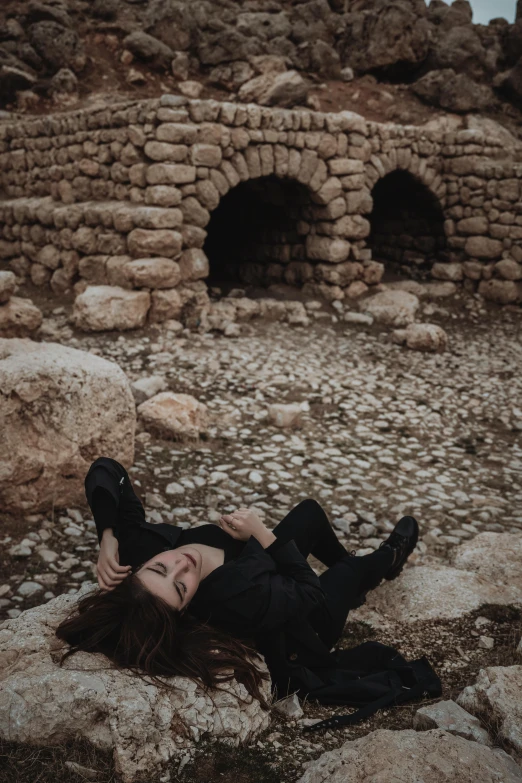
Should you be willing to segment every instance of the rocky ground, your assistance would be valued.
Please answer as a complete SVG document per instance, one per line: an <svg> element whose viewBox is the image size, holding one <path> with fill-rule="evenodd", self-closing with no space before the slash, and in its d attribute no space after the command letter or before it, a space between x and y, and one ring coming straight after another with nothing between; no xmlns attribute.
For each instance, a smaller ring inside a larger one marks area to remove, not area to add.
<svg viewBox="0 0 522 783"><path fill-rule="evenodd" d="M197 442L181 444L151 436L141 424L136 441L136 458L130 474L150 521L166 521L185 526L205 523L241 505L254 506L272 527L302 498L313 497L322 503L346 548L365 553L374 550L402 514L413 514L421 524L421 540L409 563L414 566L448 564L457 545L485 531L519 534L522 529L522 405L520 308L496 308L462 291L449 297L423 300L419 319L445 327L450 348L443 354L424 354L398 346L381 326L350 323L349 307L305 302L313 322L307 327L257 321L242 325L239 338L184 330L174 334L161 325L125 333L81 334L67 322L73 304L28 285L18 295L31 297L44 313L43 337L117 361L132 382L157 375L165 388L191 394L208 406L211 418L208 435ZM20 612L95 579L98 542L87 505L23 517L2 515L0 618L15 618ZM342 647L373 637L397 647L408 659L426 654L444 681L443 699L454 698L485 666L514 665L521 628L520 611L491 602L459 618L390 624L379 630L358 619L347 623ZM171 780L197 781L220 780L224 769L242 781L298 780L306 762L350 739L380 728L411 729L415 705L386 710L351 729L302 735L302 721L347 710L304 704L304 715L292 719L274 714L271 727L248 747L231 752L201 742L194 756L172 765ZM268 405L277 402L301 404L301 424L293 429L279 429L267 420ZM2 783L29 772L27 753L15 746L7 748L9 777L0 777ZM65 759L75 758L67 750L33 751L57 781ZM110 761L86 749L76 756L112 781ZM144 399L144 391L135 390L138 403Z"/></svg>

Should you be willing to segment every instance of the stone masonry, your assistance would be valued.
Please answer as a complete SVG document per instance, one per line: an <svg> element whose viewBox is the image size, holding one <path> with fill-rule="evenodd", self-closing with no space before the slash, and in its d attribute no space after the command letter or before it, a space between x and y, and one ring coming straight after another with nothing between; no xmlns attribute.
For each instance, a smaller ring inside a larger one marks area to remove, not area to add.
<svg viewBox="0 0 522 783"><path fill-rule="evenodd" d="M159 321L179 317L180 309L191 297L204 306L216 245L231 256L218 272L234 272L239 281L267 285L278 281L305 287L308 293L342 300L348 287L358 280L369 286L379 283L388 263L442 280L464 281L467 288L502 303L522 301L522 167L499 140L476 130L449 131L442 129L374 123L348 111L332 114L165 96L159 99L94 108L0 124L0 260L19 277L61 293L72 289L80 295L90 286L114 286L125 295L141 296L142 320ZM261 204L257 222L235 237L233 218L242 203ZM210 236L222 210L227 231Z"/></svg>

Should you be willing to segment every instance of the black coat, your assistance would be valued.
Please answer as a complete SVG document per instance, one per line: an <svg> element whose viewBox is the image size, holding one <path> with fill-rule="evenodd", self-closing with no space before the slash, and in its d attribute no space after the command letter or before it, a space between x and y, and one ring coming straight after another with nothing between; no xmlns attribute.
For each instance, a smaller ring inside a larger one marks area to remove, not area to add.
<svg viewBox="0 0 522 783"><path fill-rule="evenodd" d="M316 698L323 703L361 705L390 693L390 670L405 661L394 649L374 642L364 644L350 650L333 653L328 650L308 621L311 611L325 606L325 597L319 579L293 541L283 542L277 540L265 550L253 535L246 543L239 556L217 568L202 580L188 610L198 618L245 640L252 640L265 658L278 699L295 691L302 697ZM113 531L119 543L119 564L136 567L160 552L177 547L183 529L167 524L151 524L146 522L142 505L133 493L126 473L120 464L107 458L101 458L92 465L86 479L86 492L89 503L95 486L101 486L118 499L118 511ZM361 679L377 670L383 677L366 682ZM99 538L102 532L97 524Z"/></svg>

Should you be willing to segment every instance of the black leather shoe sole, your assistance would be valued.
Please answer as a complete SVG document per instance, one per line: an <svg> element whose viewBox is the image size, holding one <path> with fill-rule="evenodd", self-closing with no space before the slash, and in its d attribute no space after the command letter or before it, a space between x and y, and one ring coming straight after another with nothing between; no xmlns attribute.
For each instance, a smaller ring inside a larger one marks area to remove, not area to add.
<svg viewBox="0 0 522 783"><path fill-rule="evenodd" d="M418 522L413 517L407 516L401 518L395 527L391 535L396 533L408 539L408 543L404 551L397 564L393 566L384 578L389 581L395 579L401 572L407 559L417 545L419 530Z"/></svg>

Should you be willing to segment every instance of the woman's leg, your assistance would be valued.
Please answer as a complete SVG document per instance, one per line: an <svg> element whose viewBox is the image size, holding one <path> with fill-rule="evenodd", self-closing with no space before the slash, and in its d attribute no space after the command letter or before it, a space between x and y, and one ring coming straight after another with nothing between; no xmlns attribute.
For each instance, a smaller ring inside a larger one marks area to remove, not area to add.
<svg viewBox="0 0 522 783"><path fill-rule="evenodd" d="M338 539L331 525L325 512L317 501L309 498L301 502L289 512L273 531L274 535L279 539L286 541L293 539L302 555L307 558L310 553L327 566L331 566L343 557L348 556L348 552Z"/></svg>
<svg viewBox="0 0 522 783"><path fill-rule="evenodd" d="M312 612L308 617L310 623L328 649L332 648L340 638L350 609L360 604L360 598L369 590L378 586L393 562L394 556L393 550L385 547L361 557L349 556L340 560L323 573L319 578L326 597L326 610Z"/></svg>

